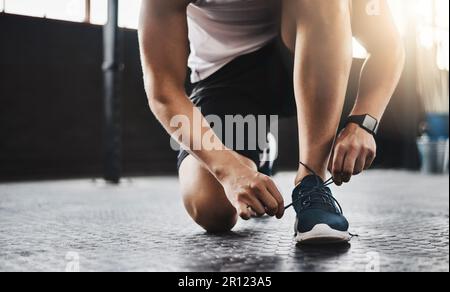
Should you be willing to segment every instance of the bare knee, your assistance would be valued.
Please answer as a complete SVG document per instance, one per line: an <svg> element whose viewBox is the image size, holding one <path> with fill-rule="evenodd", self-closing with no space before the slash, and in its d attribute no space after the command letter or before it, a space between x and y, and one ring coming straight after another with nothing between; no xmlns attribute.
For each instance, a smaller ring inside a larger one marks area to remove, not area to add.
<svg viewBox="0 0 450 292"><path fill-rule="evenodd" d="M179 175L184 204L187 211L194 221L208 232L217 233L230 231L235 225L238 219L237 211L228 200L223 188L216 178L210 174L208 170L204 169L194 157L188 156L180 166ZM256 165L250 160L236 154L243 164L256 169Z"/></svg>
<svg viewBox="0 0 450 292"><path fill-rule="evenodd" d="M185 207L189 214L195 222L208 232L213 233L221 233L230 231L236 225L238 218L236 210L227 202L229 204L221 204L210 200L204 199L202 195L197 194L197 195L192 194L190 195L184 195L184 201Z"/></svg>

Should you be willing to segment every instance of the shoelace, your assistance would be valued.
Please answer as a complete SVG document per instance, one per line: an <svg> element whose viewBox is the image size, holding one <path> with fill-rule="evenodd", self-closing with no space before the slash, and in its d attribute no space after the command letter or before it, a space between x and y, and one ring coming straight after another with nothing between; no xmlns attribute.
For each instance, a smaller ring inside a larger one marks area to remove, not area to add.
<svg viewBox="0 0 450 292"><path fill-rule="evenodd" d="M330 176L330 178L318 186L314 187L307 191L301 193L299 198L295 200L290 204L285 207L285 210L293 206L303 200L304 200L303 204L302 204L301 208L305 208L310 207L312 203L316 202L317 203L323 203L328 205L335 209L339 214L343 214L342 208L338 201L329 193L328 186L334 184L334 178ZM318 176L316 172L311 168L307 165L301 162L300 161L300 165L306 168L312 175ZM315 197L320 196L320 202ZM338 210L336 210L336 205L338 206Z"/></svg>

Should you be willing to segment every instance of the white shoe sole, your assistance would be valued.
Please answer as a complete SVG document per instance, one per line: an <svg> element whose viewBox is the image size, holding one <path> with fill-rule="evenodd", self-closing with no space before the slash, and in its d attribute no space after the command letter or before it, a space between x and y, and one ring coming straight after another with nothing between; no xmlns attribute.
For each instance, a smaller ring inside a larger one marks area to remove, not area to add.
<svg viewBox="0 0 450 292"><path fill-rule="evenodd" d="M331 227L325 224L317 224L311 231L304 233L297 233L295 239L298 243L303 244L333 244L349 242L351 240L351 236L349 232L345 231L345 232L332 229Z"/></svg>

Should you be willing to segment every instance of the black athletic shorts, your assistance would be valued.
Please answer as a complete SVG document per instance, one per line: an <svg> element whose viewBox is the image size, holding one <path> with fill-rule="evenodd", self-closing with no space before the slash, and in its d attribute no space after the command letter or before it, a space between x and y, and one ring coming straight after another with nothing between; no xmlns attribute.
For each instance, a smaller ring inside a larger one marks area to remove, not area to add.
<svg viewBox="0 0 450 292"><path fill-rule="evenodd" d="M226 115L240 115L245 117L249 115L265 116L276 115L280 118L296 116L296 108L293 87L293 56L278 37L258 51L238 57L209 77L193 85L193 90L190 97L193 102L201 111L204 116L217 115L223 122ZM261 166L260 156L264 149L250 149L238 150L232 147L237 152L255 162L256 166ZM178 169L189 153L182 149L178 156Z"/></svg>

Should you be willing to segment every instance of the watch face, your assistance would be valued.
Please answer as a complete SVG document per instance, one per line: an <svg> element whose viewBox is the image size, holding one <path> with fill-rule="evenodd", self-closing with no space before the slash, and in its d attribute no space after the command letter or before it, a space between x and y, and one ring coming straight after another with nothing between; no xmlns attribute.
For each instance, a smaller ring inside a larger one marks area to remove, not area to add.
<svg viewBox="0 0 450 292"><path fill-rule="evenodd" d="M368 115L366 115L363 124L363 126L372 131L375 131L377 127L377 120L372 117Z"/></svg>

